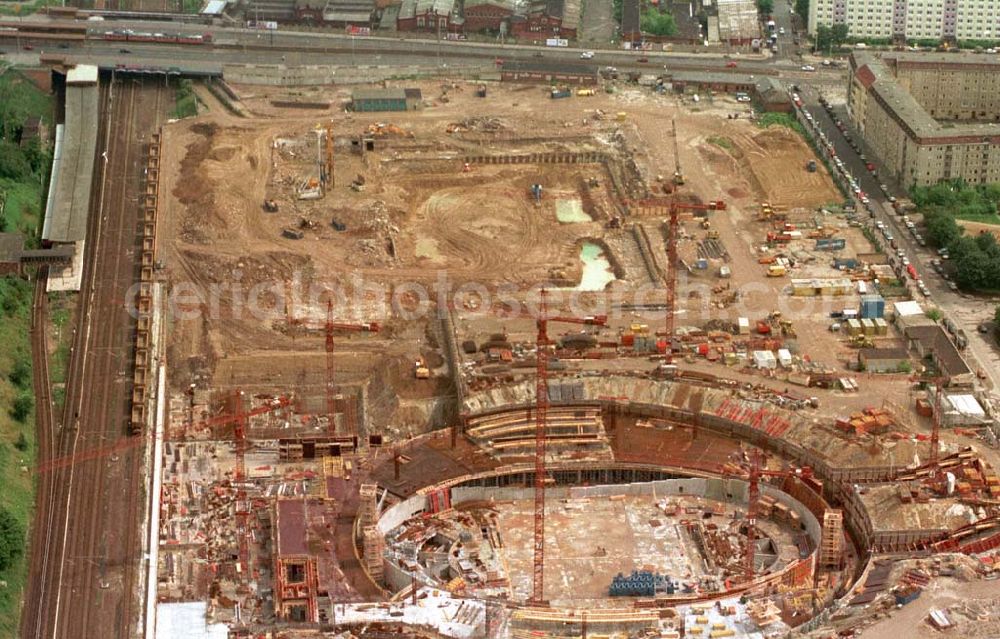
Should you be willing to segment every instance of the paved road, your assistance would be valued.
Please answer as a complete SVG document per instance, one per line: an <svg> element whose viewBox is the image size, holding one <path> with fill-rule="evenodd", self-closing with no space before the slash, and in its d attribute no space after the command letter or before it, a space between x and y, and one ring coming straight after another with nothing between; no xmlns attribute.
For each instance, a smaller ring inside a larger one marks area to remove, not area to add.
<svg viewBox="0 0 1000 639"><path fill-rule="evenodd" d="M991 336L979 334L976 329L980 322L992 318L993 302L977 301L969 296L951 291L946 281L931 268L930 261L937 256L930 247L921 247L899 217L895 215L889 201L880 188L880 180L876 180L866 168L859 155L850 145L831 117L819 102L819 92L812 86L800 86L800 93L805 107L813 117L817 126L833 144L838 157L843 161L847 170L858 180L860 187L875 204L875 214L869 222L881 221L889 227L897 243L911 262L931 293L931 299L965 331L970 343L964 356L975 359L969 363L973 369L983 369L993 390L1000 388L1000 357ZM834 109L836 116L845 124L852 139L860 143L860 148L870 160L874 155L864 147L861 134L852 129L845 110L841 107ZM897 198L904 195L895 184L886 184ZM887 253L894 253L886 242Z"/></svg>
<svg viewBox="0 0 1000 639"><path fill-rule="evenodd" d="M169 24L170 32L212 32L217 46L171 45L89 41L81 48L96 55L106 55L122 63L161 63L172 60L183 64L189 61L207 68L212 64L251 62L263 64L281 63L281 56L286 56L286 64L347 64L397 64L399 60L422 64L454 64L458 61L468 64L491 64L496 59L539 60L584 66L615 66L622 70L658 72L663 69L672 70L710 71L740 75L777 75L791 81L842 82L843 72L822 70L812 77L800 71L796 62L765 56L739 56L738 68L729 68L724 53L627 52L613 49L597 50L593 60L580 60L580 48L555 49L530 45L499 44L494 42L442 41L385 37L351 37L341 33L319 32L277 32L272 35L251 30L178 24ZM127 22L105 21L93 30L101 31L127 27L137 31L165 31L164 23L132 20ZM36 54L43 50L58 51L53 43L35 43ZM16 42L6 42L0 49L12 52L18 47ZM74 44L64 50L68 53L79 52L80 48ZM640 57L648 57L649 63L637 62ZM127 54L118 53L123 47L133 53Z"/></svg>

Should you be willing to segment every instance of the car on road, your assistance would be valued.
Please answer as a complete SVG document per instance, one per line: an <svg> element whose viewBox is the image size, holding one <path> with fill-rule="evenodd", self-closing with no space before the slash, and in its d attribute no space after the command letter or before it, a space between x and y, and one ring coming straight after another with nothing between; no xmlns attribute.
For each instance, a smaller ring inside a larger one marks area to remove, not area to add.
<svg viewBox="0 0 1000 639"><path fill-rule="evenodd" d="M803 65L801 68L802 71L812 72L816 70L814 66L810 65Z"/></svg>
<svg viewBox="0 0 1000 639"><path fill-rule="evenodd" d="M989 323L987 322L981 322L977 327L977 331L980 333L984 334L989 332Z"/></svg>
<svg viewBox="0 0 1000 639"><path fill-rule="evenodd" d="M119 48L119 53L122 54L130 54L132 53L131 50L124 48L120 49Z"/></svg>
<svg viewBox="0 0 1000 639"><path fill-rule="evenodd" d="M648 63L649 61L648 57L641 57L636 61L639 63Z"/></svg>
<svg viewBox="0 0 1000 639"><path fill-rule="evenodd" d="M736 68L739 64L735 61L728 61L725 66L728 68Z"/></svg>
<svg viewBox="0 0 1000 639"><path fill-rule="evenodd" d="M34 49L33 45L29 44L25 44L22 48L27 51L30 51Z"/></svg>
<svg viewBox="0 0 1000 639"><path fill-rule="evenodd" d="M580 59L592 59L595 55L593 51L585 51L580 53Z"/></svg>

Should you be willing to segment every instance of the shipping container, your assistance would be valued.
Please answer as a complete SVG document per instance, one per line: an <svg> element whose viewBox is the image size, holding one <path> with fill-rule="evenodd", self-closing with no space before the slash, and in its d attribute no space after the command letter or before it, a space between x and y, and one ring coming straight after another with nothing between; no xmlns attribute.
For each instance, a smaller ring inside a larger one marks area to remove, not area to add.
<svg viewBox="0 0 1000 639"><path fill-rule="evenodd" d="M862 295L861 300L860 317L871 319L880 318L884 317L885 311L885 300L880 295L873 294L869 295Z"/></svg>
<svg viewBox="0 0 1000 639"><path fill-rule="evenodd" d="M841 250L845 248L846 244L846 240L843 238L821 238L816 240L815 249L818 250Z"/></svg>

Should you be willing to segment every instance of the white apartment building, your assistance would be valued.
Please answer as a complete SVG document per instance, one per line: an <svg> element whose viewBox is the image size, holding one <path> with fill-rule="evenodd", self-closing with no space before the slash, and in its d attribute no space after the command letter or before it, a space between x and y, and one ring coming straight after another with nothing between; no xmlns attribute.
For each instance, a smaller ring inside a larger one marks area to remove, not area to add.
<svg viewBox="0 0 1000 639"><path fill-rule="evenodd" d="M850 28L849 35L861 38L892 38L897 39L1000 40L1000 0L811 0L808 21L808 32L814 36L818 25L848 24Z"/></svg>

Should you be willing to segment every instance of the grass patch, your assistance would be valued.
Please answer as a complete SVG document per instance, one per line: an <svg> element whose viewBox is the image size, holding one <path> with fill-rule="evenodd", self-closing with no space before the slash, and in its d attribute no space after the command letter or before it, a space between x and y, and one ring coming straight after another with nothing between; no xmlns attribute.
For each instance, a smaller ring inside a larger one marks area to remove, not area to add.
<svg viewBox="0 0 1000 639"><path fill-rule="evenodd" d="M34 505L34 481L29 469L34 466L35 444L34 411L32 404L28 403L27 410L16 418L15 405L25 397L31 398L31 356L28 327L30 323L31 283L17 278L7 278L0 281L0 355L0 485L4 486L0 494L0 507L10 513L23 531L28 531ZM27 538L22 541L22 552L0 575L7 586L0 589L0 637L15 637L17 633L21 595L27 579ZM27 375L22 377L14 373L19 367L22 371L26 368Z"/></svg>
<svg viewBox="0 0 1000 639"><path fill-rule="evenodd" d="M762 128L768 128L772 126L783 126L791 129L802 135L806 134L804 127L797 120L793 115L784 113L776 113L768 112L759 114L756 121L758 126Z"/></svg>
<svg viewBox="0 0 1000 639"><path fill-rule="evenodd" d="M36 0L30 2L15 4L6 4L0 5L0 15L15 16L25 16L36 12L45 7L52 6L60 6L61 2L54 0Z"/></svg>
<svg viewBox="0 0 1000 639"><path fill-rule="evenodd" d="M185 79L181 81L176 94L176 100L174 114L175 118L180 119L197 116L198 110L198 100L194 90L193 81Z"/></svg>
<svg viewBox="0 0 1000 639"><path fill-rule="evenodd" d="M41 219L41 209L43 205L41 199L41 185L19 183L6 178L0 178L0 197L3 201L3 215L6 221L6 227L9 232L19 231L33 237Z"/></svg>
<svg viewBox="0 0 1000 639"><path fill-rule="evenodd" d="M20 604L27 578L27 533L34 507L34 479L29 469L35 466L36 448L32 364L29 332L33 284L24 279L9 277L0 279L0 487L0 528L7 530L16 529L16 535L25 535L7 544L17 552L9 562L9 553L0 553L0 579L7 585L0 589L0 637L15 637L19 626ZM50 149L35 141L24 146L20 144L23 126L28 117L39 116L52 130L53 100L18 72L0 66L0 187L4 200L4 223L9 230L20 230L27 236L29 245L37 245L46 177L50 168ZM20 14L29 13L47 2L20 5ZM1 7L0 12L10 13L13 7Z"/></svg>
<svg viewBox="0 0 1000 639"><path fill-rule="evenodd" d="M55 348L49 357L49 367L50 381L53 387L53 401L56 411L56 416L62 410L65 398L65 383L67 374L72 334L70 322L75 310L75 305L72 299L63 294L50 295L50 318L52 329L50 336L50 344L55 344Z"/></svg>
<svg viewBox="0 0 1000 639"><path fill-rule="evenodd" d="M721 136L714 136L708 138L708 142L716 145L730 152L734 147L732 141L728 138Z"/></svg>

